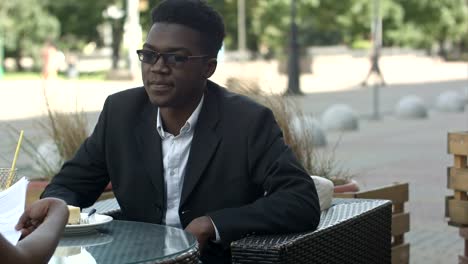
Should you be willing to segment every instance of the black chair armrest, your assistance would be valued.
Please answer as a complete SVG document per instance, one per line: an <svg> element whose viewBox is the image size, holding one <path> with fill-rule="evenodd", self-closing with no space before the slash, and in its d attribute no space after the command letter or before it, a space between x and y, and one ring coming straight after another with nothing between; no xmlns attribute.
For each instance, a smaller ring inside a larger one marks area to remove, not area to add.
<svg viewBox="0 0 468 264"><path fill-rule="evenodd" d="M296 263L360 263L391 263L391 215L392 205L390 201L382 200L347 199L334 199L332 207L322 212L321 219L318 229L310 232L295 234L259 236L251 236L231 243L232 263Z"/></svg>

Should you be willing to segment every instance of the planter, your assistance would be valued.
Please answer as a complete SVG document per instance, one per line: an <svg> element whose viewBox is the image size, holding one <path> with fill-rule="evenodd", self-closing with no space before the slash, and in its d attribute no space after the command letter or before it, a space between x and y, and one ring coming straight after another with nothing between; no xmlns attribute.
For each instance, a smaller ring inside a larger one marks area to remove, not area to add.
<svg viewBox="0 0 468 264"><path fill-rule="evenodd" d="M359 187L356 181L354 180L350 180L349 182L341 184L338 184L334 186L334 193L344 193L357 192L359 191Z"/></svg>
<svg viewBox="0 0 468 264"><path fill-rule="evenodd" d="M465 131L461 132L454 132L448 133L447 139L448 151L449 154L453 155L454 165L447 168L447 187L454 192L451 196L446 197L445 211L449 221L448 224L454 226L460 227L459 234L465 242L465 250L463 255L459 255L459 263L468 263L468 255L467 251L468 245L468 197L467 193L468 189L468 168L467 164L468 152L468 132Z"/></svg>
<svg viewBox="0 0 468 264"><path fill-rule="evenodd" d="M32 203L40 198L40 196L46 187L49 183L49 180L41 179L43 180L31 180L29 183L27 188L26 205L27 206L31 205ZM104 191L98 199L99 200L109 199L110 198L114 198L114 194L112 190L112 185L113 184L109 183L104 190Z"/></svg>
<svg viewBox="0 0 468 264"><path fill-rule="evenodd" d="M110 181L109 183L105 188L103 192L98 199L98 201L103 200L114 198L115 196L112 189L112 184Z"/></svg>
<svg viewBox="0 0 468 264"><path fill-rule="evenodd" d="M26 201L26 207L30 205L35 201L38 200L45 188L49 183L49 180L48 180L42 179L44 180L32 180L28 183Z"/></svg>
<svg viewBox="0 0 468 264"><path fill-rule="evenodd" d="M404 236L410 229L410 213L405 211L405 204L409 199L409 187L408 183L395 183L395 184L366 191L339 193L335 191L334 197L341 198L373 199L378 199L391 200L393 205L392 216L392 228L391 232L392 236L392 263L409 263L410 248L410 244L406 242Z"/></svg>

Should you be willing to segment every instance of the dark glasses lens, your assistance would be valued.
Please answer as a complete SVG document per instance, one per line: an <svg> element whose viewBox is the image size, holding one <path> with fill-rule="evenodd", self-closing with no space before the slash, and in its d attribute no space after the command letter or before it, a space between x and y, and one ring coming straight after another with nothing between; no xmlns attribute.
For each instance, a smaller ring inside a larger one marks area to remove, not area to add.
<svg viewBox="0 0 468 264"><path fill-rule="evenodd" d="M152 51L146 50L138 50L137 53L140 61L146 63L152 64L155 63L158 58L159 57L157 53Z"/></svg>
<svg viewBox="0 0 468 264"><path fill-rule="evenodd" d="M188 57L186 56L174 54L167 53L169 54L160 54L163 58L165 63L170 66L178 66L184 63L188 60Z"/></svg>
<svg viewBox="0 0 468 264"><path fill-rule="evenodd" d="M155 64L161 56L163 58L163 62L168 66L175 67L182 65L190 59L201 59L206 57L205 55L195 56L189 56L181 55L170 53L159 53L154 51L148 50L137 50L138 57L141 62L151 64Z"/></svg>

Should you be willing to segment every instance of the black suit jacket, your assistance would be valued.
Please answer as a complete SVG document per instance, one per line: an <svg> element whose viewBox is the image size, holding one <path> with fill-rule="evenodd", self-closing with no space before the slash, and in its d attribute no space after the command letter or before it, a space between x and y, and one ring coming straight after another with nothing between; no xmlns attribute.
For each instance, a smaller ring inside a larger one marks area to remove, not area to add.
<svg viewBox="0 0 468 264"><path fill-rule="evenodd" d="M270 110L245 97L230 92L209 81L207 85L204 103L196 125L183 184L179 213L182 225L186 227L194 218L205 215L210 216L218 229L222 241L226 244L251 234L264 234L307 231L315 229L319 221L320 212L317 194L312 180L283 141L282 134ZM73 159L65 163L60 172L53 179L42 195L62 198L70 204L82 207L92 206L110 180L123 214L127 219L161 224L166 206L161 141L156 129L157 109L149 100L144 88L140 87L117 93L108 97L93 133L82 145Z"/></svg>

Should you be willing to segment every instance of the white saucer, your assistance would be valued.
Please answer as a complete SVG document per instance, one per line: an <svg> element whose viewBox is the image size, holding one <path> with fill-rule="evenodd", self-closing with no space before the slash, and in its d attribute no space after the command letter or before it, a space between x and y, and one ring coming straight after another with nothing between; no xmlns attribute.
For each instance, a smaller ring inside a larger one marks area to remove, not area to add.
<svg viewBox="0 0 468 264"><path fill-rule="evenodd" d="M110 216L98 214L97 213L90 217L89 222L88 224L84 224L66 225L64 232L65 235L86 234L87 233L95 232L95 228L110 222L114 219ZM87 217L87 213L81 213L81 219L86 219Z"/></svg>

